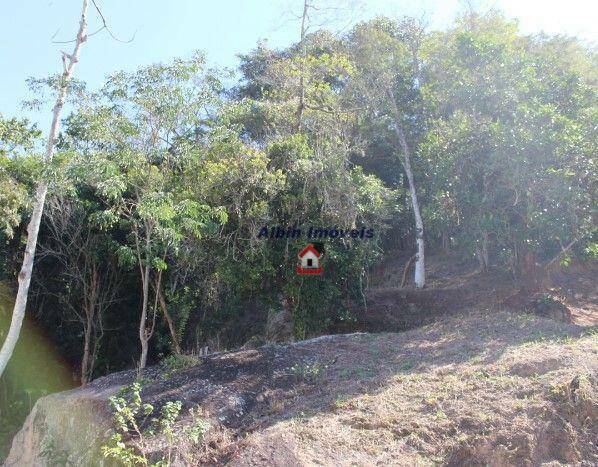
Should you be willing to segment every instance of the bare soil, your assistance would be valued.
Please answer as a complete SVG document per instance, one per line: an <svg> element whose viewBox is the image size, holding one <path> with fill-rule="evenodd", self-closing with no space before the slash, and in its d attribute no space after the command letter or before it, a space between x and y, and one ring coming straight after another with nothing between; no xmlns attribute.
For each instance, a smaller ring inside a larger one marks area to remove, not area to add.
<svg viewBox="0 0 598 467"><path fill-rule="evenodd" d="M201 446L180 446L175 450L179 465L408 465L419 464L472 465L596 465L598 461L598 342L596 329L503 311L483 311L443 318L432 324L403 333L359 334L325 336L307 341L202 357L199 365L175 373L159 366L149 369L144 376L149 383L142 392L143 399L159 407L168 401L181 400L186 411L199 406L211 426ZM99 379L86 388L62 394L61 405L67 412L71 399L81 405L81 400L99 393L103 397L133 379L134 373L126 372ZM17 462L26 436L16 439L7 465L27 465ZM163 438L152 440L155 455L166 448ZM191 421L187 414L178 422L178 431ZM48 423L37 416L37 435Z"/></svg>
<svg viewBox="0 0 598 467"><path fill-rule="evenodd" d="M381 329L396 331L403 330L431 322L436 318L469 308L480 309L508 309L515 312L523 311L536 293L546 294L560 302L568 309L570 322L582 326L598 326L598 261L577 262L567 267L559 267L550 272L534 292L525 291L509 272L499 269L492 269L484 273L480 273L475 262L461 259L455 254L446 253L429 256L427 260L427 288L423 290L414 290L412 282L408 282L405 288L400 288L403 268L409 257L402 255L379 266L374 272L365 295L368 310L357 311L364 319L354 326L353 330L377 331ZM361 304L356 304L355 310L362 308ZM391 326L383 328L385 322ZM410 319L410 314L416 315Z"/></svg>
<svg viewBox="0 0 598 467"><path fill-rule="evenodd" d="M537 465L551 462L596 465L598 458L595 442L598 438L598 364L596 335L578 327L531 317L499 312L453 317L403 334L353 335L305 342L287 348L307 367L318 365L323 369L313 377L296 379L292 385L264 386L244 423L242 433L221 424L233 441L222 449L215 445L212 462L236 465L411 465L415 463L461 465ZM288 369L279 368L280 374L288 374Z"/></svg>

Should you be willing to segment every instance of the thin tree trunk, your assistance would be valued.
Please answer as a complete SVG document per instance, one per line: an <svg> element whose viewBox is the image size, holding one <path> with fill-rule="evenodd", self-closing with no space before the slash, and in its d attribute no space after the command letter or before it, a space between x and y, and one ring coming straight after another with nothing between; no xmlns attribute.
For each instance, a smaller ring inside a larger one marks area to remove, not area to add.
<svg viewBox="0 0 598 467"><path fill-rule="evenodd" d="M147 363L148 350L149 346L148 344L148 340L144 339L145 340L141 340L141 353L140 357L139 370L143 370L146 367Z"/></svg>
<svg viewBox="0 0 598 467"><path fill-rule="evenodd" d="M150 269L149 265L145 265L144 272L142 278L142 291L143 295L142 302L142 310L139 328L139 335L141 346L141 354L140 358L139 369L143 369L146 367L147 361L149 338L147 330L147 323L146 325L149 294L149 289Z"/></svg>
<svg viewBox="0 0 598 467"><path fill-rule="evenodd" d="M96 306L98 306L99 282L99 274L96 266L92 264L91 269L89 287L84 287L87 292L84 301L85 311L84 334L83 353L81 365L81 383L83 387L90 381L93 370L95 356L92 356L91 347L92 349L92 335L96 311Z"/></svg>
<svg viewBox="0 0 598 467"><path fill-rule="evenodd" d="M562 248L560 252L550 260L540 267L544 270L549 270L557 261L561 261L564 257L571 249L577 243L585 237L581 236L572 241L566 246Z"/></svg>
<svg viewBox="0 0 598 467"><path fill-rule="evenodd" d="M87 319L86 328L84 332L84 337L83 354L81 364L81 383L83 387L89 382L90 378L91 370L90 365L91 367L91 344L92 322L92 318L88 314Z"/></svg>
<svg viewBox="0 0 598 467"><path fill-rule="evenodd" d="M408 273L417 257L417 254L410 257L404 268L403 275L402 274L401 288L404 288L407 282L407 279Z"/></svg>
<svg viewBox="0 0 598 467"><path fill-rule="evenodd" d="M38 183L32 216L27 228L28 236L21 270L18 277L19 284L10 327L6 338L0 351L0 376L2 375L12 355L18 339L25 314L30 283L31 279L39 229L48 187L47 182L43 180ZM75 65L78 60L81 46L86 40L88 0L83 0L82 9L78 32L75 43L74 49L71 55L64 54L63 59L65 66L62 76L58 96L53 111L53 117L47 142L44 160L45 164L51 162L53 155L55 141L58 135L61 114L68 90L68 84L71 78Z"/></svg>
<svg viewBox="0 0 598 467"><path fill-rule="evenodd" d="M476 247L476 254L479 264L481 273L484 273L488 271L490 265L489 258L489 233L484 231L481 241L481 245Z"/></svg>
<svg viewBox="0 0 598 467"><path fill-rule="evenodd" d="M525 246L523 255L522 260L520 267L521 282L525 290L533 291L537 289L538 282L536 263L536 256L534 251Z"/></svg>
<svg viewBox="0 0 598 467"><path fill-rule="evenodd" d="M446 229L443 229L442 233L441 242L441 248L447 253L450 249L450 238L448 233Z"/></svg>
<svg viewBox="0 0 598 467"><path fill-rule="evenodd" d="M301 60L299 74L300 72L299 81L299 102L297 112L297 131L301 131L302 125L303 114L305 106L305 81L304 77L305 71L305 48L304 41L306 32L308 11L310 6L308 0L304 0L300 36L300 54Z"/></svg>
<svg viewBox="0 0 598 467"><path fill-rule="evenodd" d="M163 312L170 332L174 350L175 354L179 355L182 353L181 350L178 337L176 331L176 327L172 318L168 311L167 305L161 290L159 290L155 292L157 293L160 306Z"/></svg>
<svg viewBox="0 0 598 467"><path fill-rule="evenodd" d="M416 233L417 255L415 266L415 282L416 288L424 288L426 279L425 262L424 228L419 205L414 179L411 167L411 152L402 126L400 122L400 113L393 93L389 89L388 93L394 112L394 128L400 145L404 155L403 162L403 166L407 177L411 199L412 206L414 213Z"/></svg>

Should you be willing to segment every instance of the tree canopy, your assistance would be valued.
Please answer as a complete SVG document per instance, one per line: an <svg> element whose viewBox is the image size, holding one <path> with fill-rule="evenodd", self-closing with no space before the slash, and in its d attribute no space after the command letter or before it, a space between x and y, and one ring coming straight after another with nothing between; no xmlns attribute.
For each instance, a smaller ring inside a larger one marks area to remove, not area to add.
<svg viewBox="0 0 598 467"><path fill-rule="evenodd" d="M556 258L566 262L570 256L596 257L597 64L595 51L571 37L521 34L516 23L496 13L468 14L444 31L428 31L413 19L378 18L358 24L340 36L321 30L306 33L300 42L280 51L261 43L241 58L234 86L226 72L209 67L202 53L111 75L102 88L91 92L78 87L72 112L65 117L53 162L42 163L38 154L40 131L25 120L0 116L0 278L9 285L15 283L37 180L48 180L49 203L40 228L41 252L33 273L31 308L70 361L80 365L81 381L137 363L142 367L173 352L236 347L263 333L272 316L283 313L296 339L317 335L351 319L364 302L369 272L376 261L414 253L423 261L423 253L449 249L466 261L477 261L482 273L492 267L508 270L521 282L534 282L534 268ZM297 253L306 245L306 237L259 238L262 227L332 228L339 235L313 239L325 253L326 274L307 278L296 274ZM371 239L347 235L345 231L371 229Z"/></svg>

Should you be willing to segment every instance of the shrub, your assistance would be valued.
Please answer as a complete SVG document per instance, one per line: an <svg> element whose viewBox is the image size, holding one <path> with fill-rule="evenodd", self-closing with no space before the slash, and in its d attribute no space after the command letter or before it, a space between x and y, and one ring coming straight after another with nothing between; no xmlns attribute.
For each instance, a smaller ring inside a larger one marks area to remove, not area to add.
<svg viewBox="0 0 598 467"><path fill-rule="evenodd" d="M182 410L182 401L167 401L161 409L159 416L149 419L154 412L154 406L143 402L141 396L141 385L138 381L125 387L116 395L109 398L109 403L113 411L114 430L107 442L101 448L103 456L117 461L126 466L150 465L148 438L152 436L161 435L165 437L167 448L164 456L151 465L158 466L170 466L173 456L173 452L177 450L179 444L189 443L196 445L203 441L203 436L209 425L202 417L199 409L194 409L190 411L193 420L192 424L182 430L182 438L176 438L175 424Z"/></svg>

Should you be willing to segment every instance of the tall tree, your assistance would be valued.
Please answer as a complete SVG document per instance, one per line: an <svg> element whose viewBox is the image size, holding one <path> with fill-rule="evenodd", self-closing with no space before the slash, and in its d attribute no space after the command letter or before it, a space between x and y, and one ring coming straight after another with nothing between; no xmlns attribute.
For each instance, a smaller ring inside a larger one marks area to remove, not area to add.
<svg viewBox="0 0 598 467"><path fill-rule="evenodd" d="M59 301L79 322L83 330L83 337L81 347L80 379L83 386L91 380L100 343L104 333L104 315L111 305L115 303L122 276L115 261L106 261L106 257L114 255L114 243L105 232L100 231L93 221L95 203L91 203L79 197L62 194L49 197L47 204L45 226L47 230L39 245L39 257L53 259L58 265L58 278L65 292L57 294Z"/></svg>
<svg viewBox="0 0 598 467"><path fill-rule="evenodd" d="M538 262L546 261L553 254L592 232L592 200L595 181L591 169L596 152L591 121L594 117L596 90L592 73L592 53L569 38L520 37L516 24L493 12L482 16L469 14L450 30L432 35L428 45L426 94L436 115L429 120L419 153L429 168L427 183L429 213L450 212L444 219L463 247L475 254L483 272L492 262L510 263L515 277L527 288L535 287Z"/></svg>
<svg viewBox="0 0 598 467"><path fill-rule="evenodd" d="M264 139L271 168L279 170L285 175L284 187L268 205L271 224L307 226L312 225L337 226L336 230L366 226L375 228L377 240L362 242L344 236L326 244L327 267L339 274L336 280L317 291L320 305L317 309L301 298L309 287L316 294L317 281L302 281L292 270L296 260L295 252L302 248L300 241L288 238L269 247L265 253L271 271L276 271L267 287L279 304L278 310L285 324L292 320L295 335L302 337L323 329L338 315L331 308L339 309L337 299L348 289L357 291L358 302L363 303L361 282L368 263L375 255L376 243L391 210L390 201L393 195L375 176L367 174L350 159L363 150L355 123L357 112L345 92L355 68L342 50L340 41L324 31L307 35L304 39L303 48L298 44L278 54L265 53L262 48L252 57L246 57L246 63L253 65L246 76L245 89L256 89L254 83L268 83L268 93L258 93L255 100L242 103L246 112L244 121L253 133ZM299 132L296 123L298 95L303 95L302 125ZM261 122L262 131L255 121Z"/></svg>
<svg viewBox="0 0 598 467"><path fill-rule="evenodd" d="M357 26L348 37L347 43L348 53L353 61L356 69L353 81L355 88L355 99L367 112L372 120L376 122L381 130L392 127L400 160L406 176L414 218L416 244L417 248L415 267L415 284L417 288L424 288L426 281L424 227L412 163L413 148L423 123L418 102L421 82L419 52L423 30L415 21L407 20L397 24L385 19L378 19Z"/></svg>
<svg viewBox="0 0 598 467"><path fill-rule="evenodd" d="M11 324L6 338L0 351L0 376L2 375L17 343L26 309L29 288L31 280L39 230L46 196L48 189L48 184L46 180L42 179L37 186L33 210L27 230L28 234L21 271L18 277L19 285L12 316ZM61 114L74 68L79 59L80 50L82 45L87 39L87 22L88 0L83 0L78 32L76 37L73 51L70 55L63 54L64 69L59 82L58 96L53 109L53 116L44 157L44 163L51 163L53 156L55 143L58 135Z"/></svg>
<svg viewBox="0 0 598 467"><path fill-rule="evenodd" d="M214 218L223 222L222 213L194 197L192 192L183 188L181 181L184 173L191 168L194 158L199 157L211 124L211 115L219 104L220 83L217 75L207 68L202 54L196 54L190 59L144 67L133 73L122 72L112 76L92 104L82 107L80 116L89 128L86 138L91 138L91 143L83 157L90 160L90 182L104 202L103 221L108 225L118 223L127 233L127 242L119 249L121 260L138 268L141 288L141 301L139 327L139 337L141 348L139 366L142 370L147 364L150 341L156 329L156 315L159 309L164 310L167 321L171 319L164 305L164 274L176 254L177 249L184 237L199 237L204 226ZM175 325L169 325L175 350L178 342Z"/></svg>
<svg viewBox="0 0 598 467"><path fill-rule="evenodd" d="M303 0L301 12L298 16L300 23L300 39L297 45L299 58L298 65L299 84L298 89L298 102L296 120L296 131L302 131L303 123L303 117L306 106L306 80L308 45L306 40L310 29L314 27L322 28L325 24L341 22L357 10L359 2L346 0L337 1L325 0Z"/></svg>

